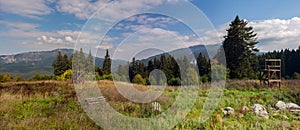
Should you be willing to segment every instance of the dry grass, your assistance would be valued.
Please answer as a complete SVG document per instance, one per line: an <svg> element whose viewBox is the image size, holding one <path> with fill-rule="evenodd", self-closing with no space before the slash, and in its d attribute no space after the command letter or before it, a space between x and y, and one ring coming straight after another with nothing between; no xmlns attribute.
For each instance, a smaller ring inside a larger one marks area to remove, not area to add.
<svg viewBox="0 0 300 130"><path fill-rule="evenodd" d="M77 102L76 93L74 92L73 85L67 82L47 81L41 81L37 82L19 82L1 83L0 86L0 128L9 129L97 129L101 128L96 125L89 119L81 108L79 103Z"/></svg>
<svg viewBox="0 0 300 130"><path fill-rule="evenodd" d="M35 81L31 82L18 82L0 83L0 128L3 129L100 129L85 113L77 100L76 92L74 90L74 86L69 82L47 81ZM228 82L224 95L212 116L212 118L208 119L205 123L199 124L198 120L208 93L209 84L203 84L199 91L196 103L184 121L178 124L174 129L293 129L300 128L300 124L299 120L293 118L293 114L288 112L280 113L289 117L288 120L270 115L270 120L263 120L252 114L246 114L238 111L243 105L250 107L255 103L260 103L266 106L273 106L279 99L288 102L297 102L300 93L299 89L300 81L284 81L282 90L276 89L264 88L260 87L258 81L232 81ZM157 114L153 114L149 104L141 104L131 102L122 96L116 89L112 81L98 81L101 91L113 108L123 114L129 116L146 118ZM178 93L177 88L167 87L156 101L162 104L162 109L166 111L175 100ZM237 110L237 115L230 117L225 117L219 109L228 106L230 106ZM141 91L148 91L150 88L146 86L134 85L134 87ZM244 117L239 117L239 114L245 114Z"/></svg>

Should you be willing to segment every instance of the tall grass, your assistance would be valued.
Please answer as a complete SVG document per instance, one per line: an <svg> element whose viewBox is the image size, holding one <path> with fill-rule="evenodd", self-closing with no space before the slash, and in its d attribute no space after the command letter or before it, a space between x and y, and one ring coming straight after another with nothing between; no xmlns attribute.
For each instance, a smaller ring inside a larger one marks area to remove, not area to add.
<svg viewBox="0 0 300 130"><path fill-rule="evenodd" d="M199 117L201 114L203 106L209 91L209 84L203 84L199 90L196 98L196 102L190 112L183 121L174 127L174 129L295 129L300 128L299 113L292 113L287 111L283 111L278 114L273 113L271 109L278 100L282 100L286 102L294 102L299 104L299 89L300 81L284 81L282 89L274 88L268 88L260 86L258 81L230 81L227 84L220 102L210 118L203 123L199 123ZM85 114L78 101L74 87L71 82L45 81L33 81L31 82L9 82L0 84L0 128L5 129L101 129ZM155 116L161 113L155 113L152 111L151 104L144 104L131 102L122 96L116 89L112 81L98 81L99 87L109 103L113 108L124 115L133 117L146 118ZM162 94L156 101L160 103L163 111L168 109L176 99L178 92L178 88L167 87ZM255 116L251 111L245 112L240 109L244 106L251 108L254 103L259 103L265 106L270 114L270 119L265 119ZM223 115L220 109L228 106L233 107L236 111L234 115L230 116ZM142 91L148 90L147 86L138 86L137 84L136 88Z"/></svg>

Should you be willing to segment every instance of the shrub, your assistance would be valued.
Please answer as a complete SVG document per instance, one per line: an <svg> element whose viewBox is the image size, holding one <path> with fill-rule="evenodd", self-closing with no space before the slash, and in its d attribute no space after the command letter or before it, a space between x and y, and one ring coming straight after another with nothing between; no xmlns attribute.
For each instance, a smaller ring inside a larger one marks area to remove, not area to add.
<svg viewBox="0 0 300 130"><path fill-rule="evenodd" d="M107 74L109 75L104 75L100 77L100 80L113 80L112 75L113 74Z"/></svg>
<svg viewBox="0 0 300 130"><path fill-rule="evenodd" d="M133 79L132 81L133 83L145 85L146 84L146 80L142 78L143 77L139 74L136 74Z"/></svg>
<svg viewBox="0 0 300 130"><path fill-rule="evenodd" d="M10 74L4 74L0 75L0 82L7 82L12 80L12 78L8 75Z"/></svg>
<svg viewBox="0 0 300 130"><path fill-rule="evenodd" d="M200 77L200 81L203 83L209 82L209 76L208 75L204 75Z"/></svg>
<svg viewBox="0 0 300 130"><path fill-rule="evenodd" d="M181 84L181 80L178 78L173 78L168 81L168 85L173 86L180 86Z"/></svg>
<svg viewBox="0 0 300 130"><path fill-rule="evenodd" d="M71 69L66 71L60 76L57 76L56 79L62 81L64 81L68 79L72 79L72 70Z"/></svg>
<svg viewBox="0 0 300 130"><path fill-rule="evenodd" d="M294 79L298 79L299 81L300 77L300 74L296 72L294 74Z"/></svg>

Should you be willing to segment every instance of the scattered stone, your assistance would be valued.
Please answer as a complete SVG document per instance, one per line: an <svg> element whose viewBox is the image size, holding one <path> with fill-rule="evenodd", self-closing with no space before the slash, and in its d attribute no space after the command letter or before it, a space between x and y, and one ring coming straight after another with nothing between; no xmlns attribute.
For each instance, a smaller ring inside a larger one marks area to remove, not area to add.
<svg viewBox="0 0 300 130"><path fill-rule="evenodd" d="M238 117L240 118L244 117L244 114L239 114Z"/></svg>
<svg viewBox="0 0 300 130"><path fill-rule="evenodd" d="M263 117L267 119L269 118L269 115L265 107L264 107L260 104L254 104L254 106L252 108L254 112L254 114L256 114L258 116Z"/></svg>
<svg viewBox="0 0 300 130"><path fill-rule="evenodd" d="M280 109L285 109L286 107L286 103L282 101L278 101L275 106L279 109L282 110Z"/></svg>
<svg viewBox="0 0 300 130"><path fill-rule="evenodd" d="M247 112L245 111L249 111L249 108L247 106L243 106L242 109L242 111Z"/></svg>
<svg viewBox="0 0 300 130"><path fill-rule="evenodd" d="M286 106L287 109L291 111L300 111L300 106L294 103L287 103Z"/></svg>
<svg viewBox="0 0 300 130"><path fill-rule="evenodd" d="M161 112L160 105L158 102L152 102L153 110L154 111L156 111Z"/></svg>
<svg viewBox="0 0 300 130"><path fill-rule="evenodd" d="M231 107L225 107L227 108L223 108L222 111L224 114L225 115L233 115L234 113L234 109Z"/></svg>

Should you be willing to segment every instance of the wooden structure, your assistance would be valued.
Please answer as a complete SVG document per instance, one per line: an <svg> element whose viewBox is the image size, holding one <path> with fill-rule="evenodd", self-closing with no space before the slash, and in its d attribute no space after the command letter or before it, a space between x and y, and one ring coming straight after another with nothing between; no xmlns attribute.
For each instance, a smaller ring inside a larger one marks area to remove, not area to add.
<svg viewBox="0 0 300 130"><path fill-rule="evenodd" d="M278 85L280 89L281 85L281 59L266 59L265 62L264 66L262 66L260 73L260 82L261 86L263 84L270 86L268 87L272 87L274 85Z"/></svg>

